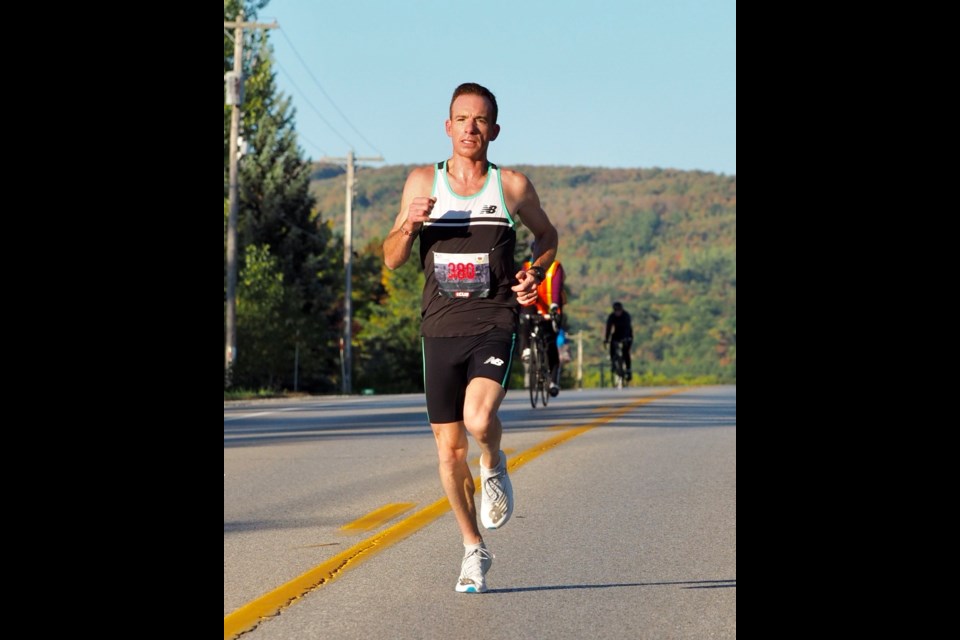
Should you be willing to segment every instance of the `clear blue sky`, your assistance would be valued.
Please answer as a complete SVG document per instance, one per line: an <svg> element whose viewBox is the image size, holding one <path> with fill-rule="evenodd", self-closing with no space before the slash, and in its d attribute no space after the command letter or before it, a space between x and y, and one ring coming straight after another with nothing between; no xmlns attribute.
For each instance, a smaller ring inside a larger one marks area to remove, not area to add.
<svg viewBox="0 0 960 640"><path fill-rule="evenodd" d="M351 147L358 156L383 156L388 164L426 164L447 158L452 147L443 127L453 89L462 82L477 82L489 88L499 99L501 134L490 146L489 159L507 167L520 164L634 168L660 167L736 174L736 1L732 0L484 0L475 3L452 0L273 0L258 13L259 22L278 21L281 30L271 30L279 88L293 99L300 144L309 157L344 156Z"/></svg>

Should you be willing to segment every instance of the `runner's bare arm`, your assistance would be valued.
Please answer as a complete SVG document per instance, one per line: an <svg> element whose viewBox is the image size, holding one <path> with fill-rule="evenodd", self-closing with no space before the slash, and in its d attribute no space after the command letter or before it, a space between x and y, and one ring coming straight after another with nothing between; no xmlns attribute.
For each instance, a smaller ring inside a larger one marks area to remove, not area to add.
<svg viewBox="0 0 960 640"><path fill-rule="evenodd" d="M558 246L558 233L542 207L536 190L528 178L520 172L504 169L502 175L504 194L508 208L534 235L539 255L533 257L532 265L547 270L556 258ZM516 276L519 283L514 289L520 298L531 291L536 292L537 280L529 272L519 271ZM521 298L521 304L525 303Z"/></svg>
<svg viewBox="0 0 960 640"><path fill-rule="evenodd" d="M430 196L433 179L433 166L416 168L409 174L404 187L400 209L393 226L383 243L385 265L391 270L402 266L410 257L414 240L418 234L424 221L428 220L436 199Z"/></svg>

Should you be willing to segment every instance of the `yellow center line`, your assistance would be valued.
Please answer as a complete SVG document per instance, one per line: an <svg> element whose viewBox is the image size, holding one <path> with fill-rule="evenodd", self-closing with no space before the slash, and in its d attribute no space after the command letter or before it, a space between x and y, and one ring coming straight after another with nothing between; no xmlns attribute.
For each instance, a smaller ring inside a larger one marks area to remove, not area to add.
<svg viewBox="0 0 960 640"><path fill-rule="evenodd" d="M257 627L262 620L278 615L280 611L310 592L333 581L381 551L403 540L445 514L450 508L448 500L444 497L377 534L358 543L308 571L237 609L224 617L224 639L232 638ZM559 445L594 428L608 423L637 407L680 392L685 389L673 389L643 398L623 406L583 426L571 428L511 458L508 463L508 470L513 471ZM475 484L478 490L481 479L477 478Z"/></svg>
<svg viewBox="0 0 960 640"><path fill-rule="evenodd" d="M341 531L369 531L377 528L384 523L405 512L416 506L416 503L391 503L379 508L356 520L341 527Z"/></svg>
<svg viewBox="0 0 960 640"><path fill-rule="evenodd" d="M611 411L603 416L583 426L570 428L514 457L508 461L508 471L512 471L561 444L590 430L608 423L630 411L638 407L683 391L686 389L671 389L630 403L618 409ZM479 478L476 484L479 488Z"/></svg>

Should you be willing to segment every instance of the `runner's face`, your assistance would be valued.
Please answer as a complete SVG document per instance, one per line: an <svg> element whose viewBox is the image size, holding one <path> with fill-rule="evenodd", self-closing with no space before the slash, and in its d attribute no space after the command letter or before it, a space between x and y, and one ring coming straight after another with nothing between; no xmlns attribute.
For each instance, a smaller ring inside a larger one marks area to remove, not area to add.
<svg viewBox="0 0 960 640"><path fill-rule="evenodd" d="M481 158L485 156L489 142L495 140L499 132L499 126L491 122L492 114L491 105L482 96L466 94L457 97L451 108L451 118L446 121L446 133L452 139L454 150L458 155Z"/></svg>

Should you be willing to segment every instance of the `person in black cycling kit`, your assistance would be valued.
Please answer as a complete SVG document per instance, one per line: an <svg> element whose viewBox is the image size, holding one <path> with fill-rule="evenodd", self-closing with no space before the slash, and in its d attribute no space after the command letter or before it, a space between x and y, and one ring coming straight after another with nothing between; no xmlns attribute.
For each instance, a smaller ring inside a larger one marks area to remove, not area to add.
<svg viewBox="0 0 960 640"><path fill-rule="evenodd" d="M630 315L623 308L621 302L614 302L612 306L613 311L607 318L604 345L609 345L612 370L615 353L615 342L621 342L625 369L625 376L627 381L632 379L631 367L630 346L632 342L632 328Z"/></svg>

